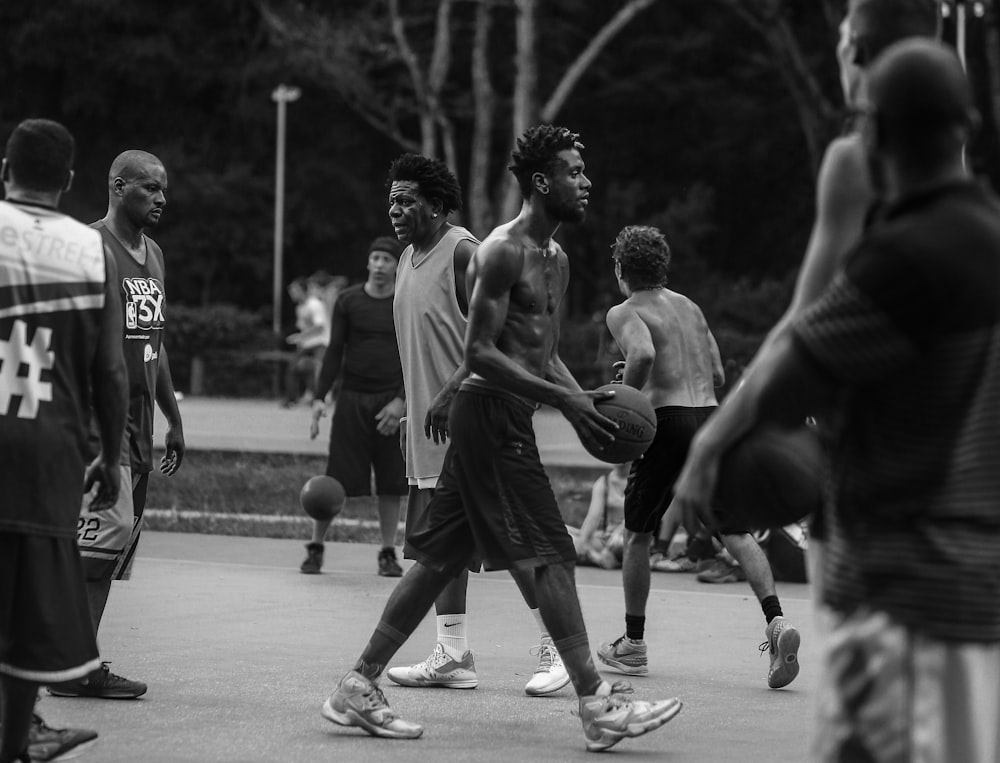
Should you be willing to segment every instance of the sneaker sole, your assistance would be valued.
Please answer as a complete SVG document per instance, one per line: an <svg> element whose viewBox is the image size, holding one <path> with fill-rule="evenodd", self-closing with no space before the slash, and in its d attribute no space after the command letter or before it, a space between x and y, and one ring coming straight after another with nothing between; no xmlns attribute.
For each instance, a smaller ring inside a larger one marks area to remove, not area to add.
<svg viewBox="0 0 1000 763"><path fill-rule="evenodd" d="M635 676L640 675L644 675L648 673L648 665L641 665L635 666L626 664L605 655L599 652L598 655L600 662L625 674Z"/></svg>
<svg viewBox="0 0 1000 763"><path fill-rule="evenodd" d="M63 698L105 699L114 700L133 700L142 697L148 690L148 688L136 693L108 693L104 694L98 693L91 694L87 693L69 692L47 687L47 692L53 696Z"/></svg>
<svg viewBox="0 0 1000 763"><path fill-rule="evenodd" d="M793 627L786 627L779 635L777 643L777 649L780 665L769 675L768 686L773 689L782 688L790 684L797 676L799 672L799 666L797 658L797 652L800 646L801 638L799 632Z"/></svg>
<svg viewBox="0 0 1000 763"><path fill-rule="evenodd" d="M455 680L435 679L412 679L394 675L391 669L386 674L391 681L401 686L412 688L436 688L459 689L474 689L478 687L478 678L459 679Z"/></svg>
<svg viewBox="0 0 1000 763"><path fill-rule="evenodd" d="M629 724L626 731L618 732L604 731L605 738L601 740L586 740L586 750L595 752L606 750L626 738L635 738L661 727L678 715L684 704L676 698L665 708L660 715L645 721Z"/></svg>
<svg viewBox="0 0 1000 763"><path fill-rule="evenodd" d="M340 713L333 708L328 698L324 703L321 710L321 715L329 721L337 725L354 728L360 728L372 736L395 739L413 739L418 738L423 734L423 729L410 733L395 732L372 724L355 712L350 710L345 713Z"/></svg>
<svg viewBox="0 0 1000 763"><path fill-rule="evenodd" d="M568 673L564 678L550 686L541 689L525 687L525 691L526 695L536 697L547 696L555 693L567 686L571 682Z"/></svg>

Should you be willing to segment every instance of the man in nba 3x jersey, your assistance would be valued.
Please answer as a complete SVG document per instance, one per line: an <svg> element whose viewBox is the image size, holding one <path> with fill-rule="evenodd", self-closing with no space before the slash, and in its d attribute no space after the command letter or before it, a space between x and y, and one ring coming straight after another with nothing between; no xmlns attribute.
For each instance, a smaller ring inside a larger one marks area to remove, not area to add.
<svg viewBox="0 0 1000 763"><path fill-rule="evenodd" d="M168 421L161 471L171 477L181 465L185 449L181 421L162 337L166 322L164 260L160 247L143 232L158 223L166 202L167 175L161 160L146 151L128 150L115 157L109 172L109 207L105 217L94 224L118 268L118 296L123 322L123 347L128 373L128 417L121 452L122 489L114 511L99 516L83 508L78 529L78 541L84 561L94 632L98 631L113 579L127 579L139 537L149 475L153 468L153 405L155 400ZM104 663L84 679L50 686L48 691L56 696L131 699L146 693L146 684L113 674Z"/></svg>
<svg viewBox="0 0 1000 763"><path fill-rule="evenodd" d="M54 760L95 740L96 731L48 728L33 712L39 684L81 678L100 665L75 534L82 488L95 485L91 510L98 513L114 506L119 487L118 452L125 421L126 372L119 339L120 317L114 297L116 270L97 233L57 211L58 200L71 184L75 141L65 127L49 120L34 119L21 122L9 138L1 171L6 200L0 203L0 482L3 486L0 520L0 761ZM101 445L98 456L87 469L84 459L91 406L95 412Z"/></svg>

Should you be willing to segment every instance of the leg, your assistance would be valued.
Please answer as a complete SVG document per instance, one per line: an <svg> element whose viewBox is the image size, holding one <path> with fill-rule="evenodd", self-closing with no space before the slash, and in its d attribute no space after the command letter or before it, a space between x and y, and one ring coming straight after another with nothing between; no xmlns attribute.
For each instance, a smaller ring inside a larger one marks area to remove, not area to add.
<svg viewBox="0 0 1000 763"><path fill-rule="evenodd" d="M333 521L333 518L322 520L313 520L311 539L306 545L307 555L300 566L300 572L304 574L320 574L324 559L324 542L326 534Z"/></svg>
<svg viewBox="0 0 1000 763"><path fill-rule="evenodd" d="M109 596L112 580L128 579L141 527L141 518L145 503L148 473L136 474L127 466L122 466L119 498L113 511L104 515L93 537L87 538L86 523L82 532L78 533L78 543L84 564L87 596L95 637L97 636ZM66 697L88 697L108 699L135 699L145 694L148 688L145 683L128 679L111 672L106 662L83 679L49 685L47 690L52 695ZM118 558L110 560L102 556L101 546L106 543L105 547L123 546Z"/></svg>
<svg viewBox="0 0 1000 763"><path fill-rule="evenodd" d="M800 634L783 615L769 562L764 552L754 538L748 533L722 534L722 543L743 569L764 613L767 624L765 635L766 639L760 651L769 651L771 657L768 674L768 684L770 688L781 688L791 683L800 671L796 656L800 645Z"/></svg>
<svg viewBox="0 0 1000 763"><path fill-rule="evenodd" d="M644 617L651 583L651 573L649 564L651 532L635 532L625 529L622 571L626 615ZM643 638L641 633L637 638Z"/></svg>
<svg viewBox="0 0 1000 763"><path fill-rule="evenodd" d="M17 761L27 749L35 702L37 697L38 685L6 674L0 674L0 726L0 762Z"/></svg>
<svg viewBox="0 0 1000 763"><path fill-rule="evenodd" d="M676 698L653 702L633 700L628 695L614 694L614 689L602 679L594 666L575 584L573 563L564 563L536 568L536 591L543 616L563 659L579 698L579 711L585 734L587 749L593 751L605 750L627 737L639 736L660 727L679 713L683 704Z"/></svg>
<svg viewBox="0 0 1000 763"><path fill-rule="evenodd" d="M762 602L768 597L776 595L775 585L771 567L763 550L754 538L748 532L738 534L722 534L722 543L743 570L752 589L758 600Z"/></svg>
<svg viewBox="0 0 1000 763"><path fill-rule="evenodd" d="M595 694L602 680L593 662L575 584L574 566L568 563L537 567L534 571L535 589L542 618L558 649L577 694L583 696Z"/></svg>
<svg viewBox="0 0 1000 763"><path fill-rule="evenodd" d="M354 669L371 680L379 677L389 661L420 623L436 599L449 582L448 576L416 562L402 578L391 594L377 626Z"/></svg>
<svg viewBox="0 0 1000 763"><path fill-rule="evenodd" d="M379 495L377 499L380 531L383 548L394 548L398 529L400 513L400 495Z"/></svg>
<svg viewBox="0 0 1000 763"><path fill-rule="evenodd" d="M535 569L511 568L510 573L518 586L524 600L535 619L540 631L540 642L537 648L531 650L533 654L537 651L538 664L525 687L525 693L530 696L546 696L556 693L570 683L570 677L551 636L540 610L536 588L536 573Z"/></svg>
<svg viewBox="0 0 1000 763"><path fill-rule="evenodd" d="M625 616L626 630L625 635L613 641L602 643L598 650L598 658L605 664L629 675L641 675L648 672L647 648L644 639L645 612L651 583L650 554L649 548L652 532L633 532L626 528L624 532L624 542L622 572L625 601Z"/></svg>
<svg viewBox="0 0 1000 763"><path fill-rule="evenodd" d="M396 557L395 540L398 528L401 507L399 495L385 495L379 494L377 498L381 539L382 545L378 557L378 574L387 577L400 577L403 573Z"/></svg>
<svg viewBox="0 0 1000 763"><path fill-rule="evenodd" d="M416 562L396 586L370 639L353 669L340 682L335 690L323 705L322 715L333 723L345 726L360 727L373 736L392 738L418 738L422 733L422 727L398 718L391 712L377 682L387 663L417 627L430 608L431 604L448 582L448 576Z"/></svg>

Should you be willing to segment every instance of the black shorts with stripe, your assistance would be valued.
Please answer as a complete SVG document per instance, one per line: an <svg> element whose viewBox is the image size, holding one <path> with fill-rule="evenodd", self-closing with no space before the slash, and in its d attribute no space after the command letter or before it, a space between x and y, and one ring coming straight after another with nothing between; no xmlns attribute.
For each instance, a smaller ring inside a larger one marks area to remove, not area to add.
<svg viewBox="0 0 1000 763"><path fill-rule="evenodd" d="M487 570L518 568L522 569L576 562L576 553L540 459L532 424L534 407L516 396L466 380L455 397L449 415L451 441L435 494L428 507L428 527L407 538L406 555L433 569L455 576L478 554Z"/></svg>
<svg viewBox="0 0 1000 763"><path fill-rule="evenodd" d="M81 561L76 539L0 531L0 672L27 681L43 684L61 682L80 678L100 666L96 641L91 620Z"/></svg>

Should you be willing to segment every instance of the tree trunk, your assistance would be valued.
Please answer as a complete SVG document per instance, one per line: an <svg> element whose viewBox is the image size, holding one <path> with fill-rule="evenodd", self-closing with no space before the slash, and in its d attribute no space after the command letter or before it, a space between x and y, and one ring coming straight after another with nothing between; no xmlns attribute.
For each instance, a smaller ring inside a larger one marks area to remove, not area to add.
<svg viewBox="0 0 1000 763"><path fill-rule="evenodd" d="M542 123L550 123L555 120L570 95L584 73L608 44L635 16L658 0L631 0L604 25L577 57L563 75L557 86L541 110L540 119Z"/></svg>
<svg viewBox="0 0 1000 763"><path fill-rule="evenodd" d="M536 93L537 77L536 25L537 15L537 0L515 0L516 14L516 72L513 97L513 107L511 131L511 148L515 145L516 139L530 126L535 122L537 111ZM517 215L521 205L520 192L514 179L509 173L505 173L502 196L501 219L508 220Z"/></svg>
<svg viewBox="0 0 1000 763"><path fill-rule="evenodd" d="M485 0L477 6L476 22L472 56L472 77L474 108L474 119L468 185L469 219L473 233L480 237L485 236L493 226L494 222L489 194L489 174L493 124L496 97L489 75L489 41L492 28L492 1Z"/></svg>

